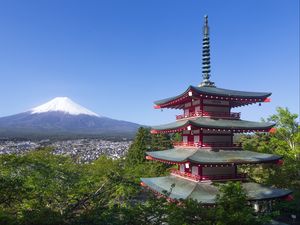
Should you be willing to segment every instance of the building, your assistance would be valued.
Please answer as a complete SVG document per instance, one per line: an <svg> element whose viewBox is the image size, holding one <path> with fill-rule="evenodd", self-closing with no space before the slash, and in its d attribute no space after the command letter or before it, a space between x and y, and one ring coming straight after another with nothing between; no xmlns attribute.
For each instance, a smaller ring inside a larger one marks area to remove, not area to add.
<svg viewBox="0 0 300 225"><path fill-rule="evenodd" d="M147 152L147 159L160 161L166 163L178 165L177 168L172 170L170 176L150 178L141 178L141 185L146 187L158 194L164 195L168 192L168 197L174 200L187 199L191 198L206 205L214 205L218 192L218 188L214 183L218 182L220 183L228 181L240 181L247 192L248 200L254 203L257 209L259 202L270 202L269 200L281 198L290 198L291 191L290 190L267 187L260 184L248 181L247 174L238 173L238 167L242 165L259 164L278 164L279 167L283 162L281 156L248 151L243 150L239 144L234 143L234 134L240 133L257 132L273 132L275 124L263 122L256 122L241 120L239 112L232 112L231 109L253 104L259 104L270 101L269 97L272 93L258 92L251 92L231 90L216 87L214 83L210 80L210 43L209 36L208 17L205 15L205 22L203 30L204 35L203 42L203 64L202 71L203 81L197 86L189 86L186 91L179 95L161 100L155 102L155 108L159 109L168 108L179 109L183 110L183 114L176 116L176 121L168 124L152 127L151 132L155 134L160 133L180 133L183 141L175 143L173 149L161 151L151 151Z"/></svg>

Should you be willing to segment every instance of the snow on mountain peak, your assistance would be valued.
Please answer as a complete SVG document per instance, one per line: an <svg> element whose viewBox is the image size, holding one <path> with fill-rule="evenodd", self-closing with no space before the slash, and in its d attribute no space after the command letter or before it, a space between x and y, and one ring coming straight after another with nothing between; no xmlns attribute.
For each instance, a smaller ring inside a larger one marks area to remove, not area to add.
<svg viewBox="0 0 300 225"><path fill-rule="evenodd" d="M74 102L70 99L67 97L56 97L48 102L32 109L30 110L31 114L36 114L55 111L57 112L61 112L73 115L78 115L82 114L86 115L95 116L99 117L99 115L93 112Z"/></svg>

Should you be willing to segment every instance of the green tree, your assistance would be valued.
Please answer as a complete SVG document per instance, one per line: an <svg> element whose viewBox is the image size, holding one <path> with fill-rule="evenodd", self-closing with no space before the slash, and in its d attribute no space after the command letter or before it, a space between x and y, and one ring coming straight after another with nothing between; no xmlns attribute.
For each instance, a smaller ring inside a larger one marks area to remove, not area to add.
<svg viewBox="0 0 300 225"><path fill-rule="evenodd" d="M294 157L295 160L299 157L300 149L300 140L299 125L297 121L298 116L297 114L293 114L286 108L278 107L277 110L277 114L272 115L268 119L269 122L275 122L276 124L277 129L273 137L271 137L277 139L277 141L282 141L288 146L283 150L288 154L283 154L288 156L289 157Z"/></svg>
<svg viewBox="0 0 300 225"><path fill-rule="evenodd" d="M202 204L196 201L191 199L186 199L188 200L185 200L180 203L169 203L168 207L167 208L168 215L167 219L167 223L171 225L211 225L215 224L215 214L214 209L206 207Z"/></svg>
<svg viewBox="0 0 300 225"><path fill-rule="evenodd" d="M191 200L176 202L170 202L163 198L157 198L139 187L139 178L143 176L158 176L165 171L159 169L161 163L148 161L129 167L124 166L124 160L113 160L103 156L89 164L76 164L69 156L54 155L49 148L21 155L0 155L0 177L1 181L0 186L0 224L15 225L21 224L30 225L40 224L57 225L87 225L110 224L118 225L153 224L161 224L166 223L171 225L184 224L188 225L199 224L215 224L215 209L204 208L198 202Z"/></svg>
<svg viewBox="0 0 300 225"><path fill-rule="evenodd" d="M173 140L171 141L177 142L181 142L182 140L182 135L179 133L174 133L171 138Z"/></svg>
<svg viewBox="0 0 300 225"><path fill-rule="evenodd" d="M21 224L38 224L42 222L38 218L43 219L45 214L49 216L48 224L57 224L58 220L63 225L62 215L70 202L74 201L73 196L76 185L80 178L80 166L73 163L70 157L58 156L52 154L50 149L42 149L22 155L4 155L0 157L0 174L1 186L0 191L1 196L0 209L6 212L8 215L13 216L16 221L22 220Z"/></svg>
<svg viewBox="0 0 300 225"><path fill-rule="evenodd" d="M239 224L244 225L252 225L267 224L269 217L262 215L256 215L253 208L248 202L246 193L239 182L231 182L227 184L220 184L220 192L216 200L216 207L209 207L191 199L176 201L169 201L165 198L159 198L151 196L143 203L141 203L134 207L136 219L141 224L158 224L181 225L233 225ZM173 191L171 191L165 195L167 196Z"/></svg>
<svg viewBox="0 0 300 225"><path fill-rule="evenodd" d="M152 134L151 137L151 150L165 150L170 149L174 146L173 145L169 134Z"/></svg>
<svg viewBox="0 0 300 225"><path fill-rule="evenodd" d="M270 116L267 120L271 122L275 122L277 129L275 133L259 134L244 136L240 139L245 150L255 151L280 155L284 157L284 163L281 167L277 165L263 166L268 169L268 173L264 173L263 167L252 168L252 173L253 178L261 182L275 185L279 187L293 188L298 189L300 188L300 164L299 151L300 153L299 139L300 133L298 129L299 125L296 120L298 116L297 114L293 114L286 108L279 107L277 110L277 114Z"/></svg>
<svg viewBox="0 0 300 225"><path fill-rule="evenodd" d="M134 211L131 207L134 198L139 192L135 190L140 189L137 183L133 182L131 178L132 174L126 174L123 165L123 160L113 160L106 157L101 157L90 164L76 164L69 156L54 155L50 149L42 149L22 155L0 155L0 224L16 225L19 224L25 225L46 224L50 225L89 224L126 224L121 222L127 215L131 215L130 211ZM117 212L113 218L114 212ZM86 219L87 223L83 223ZM108 223L104 223L107 219Z"/></svg>
<svg viewBox="0 0 300 225"><path fill-rule="evenodd" d="M145 156L146 156L145 152L150 150L151 146L151 138L150 129L142 127L140 127L133 142L130 147L126 156L126 160L127 164L132 166L145 162Z"/></svg>
<svg viewBox="0 0 300 225"><path fill-rule="evenodd" d="M265 224L266 218L258 216L255 216L253 207L248 203L246 193L242 186L240 182L231 182L220 186L220 192L217 196L216 205L217 203L216 211L216 215L217 225L234 225L238 224L242 225L246 225Z"/></svg>
<svg viewBox="0 0 300 225"><path fill-rule="evenodd" d="M276 132L261 134L257 133L253 135L245 135L240 139L245 150L255 151L283 156L284 162L282 166L274 164L249 167L247 169L251 177L258 182L283 188L288 188L293 190L295 200L291 202L279 202L278 209L288 214L296 214L299 218L300 214L300 159L299 155L300 151L300 138L299 125L297 121L298 115L292 113L286 108L277 107L277 113L269 117L267 121L276 123Z"/></svg>
<svg viewBox="0 0 300 225"><path fill-rule="evenodd" d="M131 175L132 179L137 183L139 183L141 177L156 176L163 175L166 171L168 165L155 161L146 160L146 153L147 151L168 149L168 148L172 148L170 137L167 135L155 134L151 134L149 128L140 127L133 142L129 149L125 159L125 166L126 174Z"/></svg>

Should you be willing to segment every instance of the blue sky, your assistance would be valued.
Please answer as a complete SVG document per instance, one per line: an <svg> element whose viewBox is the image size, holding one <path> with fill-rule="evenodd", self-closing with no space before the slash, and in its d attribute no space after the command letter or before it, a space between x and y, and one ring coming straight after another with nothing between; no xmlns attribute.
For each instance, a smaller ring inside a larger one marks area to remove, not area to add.
<svg viewBox="0 0 300 225"><path fill-rule="evenodd" d="M273 93L271 103L234 109L243 113L243 119L256 120L274 113L277 106L288 107L293 113L299 113L299 0L212 0L208 1L176 0L87 0L54 0L32 1L0 0L0 116L5 116L21 112L41 104L57 96L67 96L76 102L102 115L149 125L169 122L175 119L174 115L181 112L172 110L154 110L152 101L180 94L191 84L196 85L201 82L201 61L203 16L208 13L211 36L211 53L212 79L218 87L248 91L269 91Z"/></svg>

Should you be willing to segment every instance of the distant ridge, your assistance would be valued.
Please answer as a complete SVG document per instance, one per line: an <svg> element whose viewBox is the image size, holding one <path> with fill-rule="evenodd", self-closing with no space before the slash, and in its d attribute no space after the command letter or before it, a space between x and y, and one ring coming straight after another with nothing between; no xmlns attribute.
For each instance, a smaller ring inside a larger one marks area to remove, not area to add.
<svg viewBox="0 0 300 225"><path fill-rule="evenodd" d="M140 125L132 122L117 120L102 116L76 103L67 97L57 97L44 104L40 105L25 112L10 116L0 118L0 138L7 137L26 137L30 136L43 137L47 137L63 135L68 137L75 136L108 136L129 137L129 138L133 137Z"/></svg>

